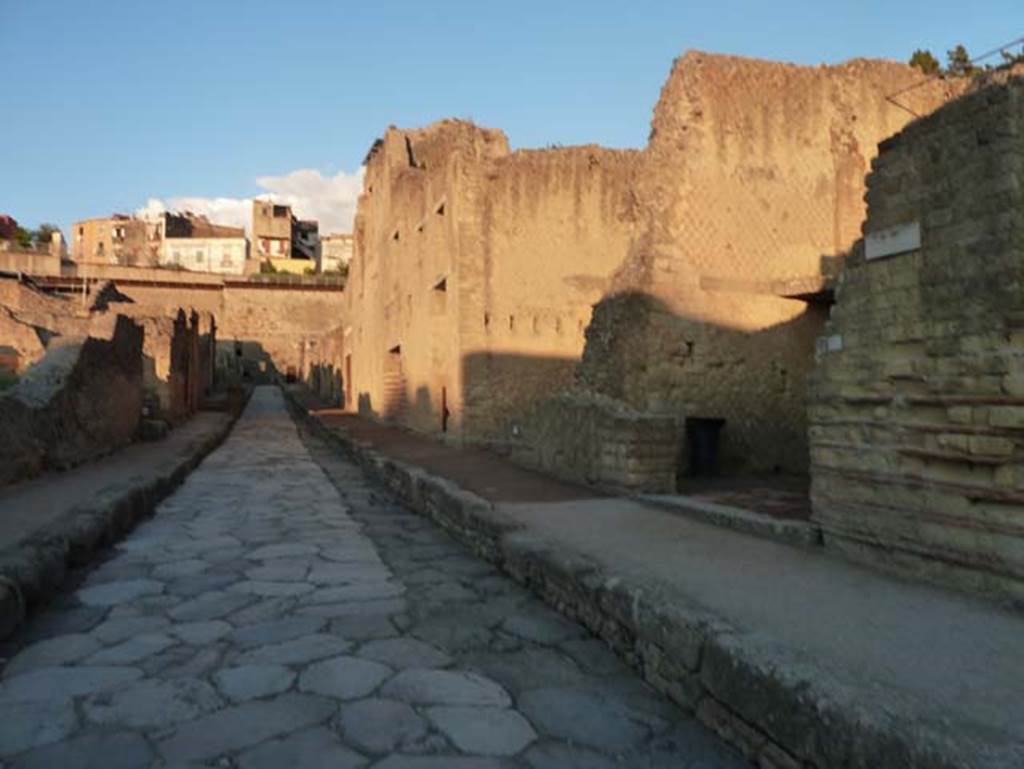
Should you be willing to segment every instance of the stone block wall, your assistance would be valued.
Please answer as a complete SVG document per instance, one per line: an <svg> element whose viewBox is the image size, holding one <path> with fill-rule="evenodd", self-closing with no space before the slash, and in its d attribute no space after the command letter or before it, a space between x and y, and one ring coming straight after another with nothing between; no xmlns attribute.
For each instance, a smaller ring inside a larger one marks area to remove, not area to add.
<svg viewBox="0 0 1024 769"><path fill-rule="evenodd" d="M570 480L609 486L656 492L675 491L677 465L680 448L680 425L674 418L636 412L620 401L591 393L572 392L559 394L545 401L523 422L521 446L512 452L513 459Z"/></svg>
<svg viewBox="0 0 1024 769"><path fill-rule="evenodd" d="M826 311L820 300L863 221L863 179L878 142L904 126L912 114L886 97L920 80L918 70L893 62L855 60L836 66L810 67L691 52L676 61L655 108L649 144L641 150L612 150L595 146L510 151L504 133L451 119L413 130L391 128L371 149L355 224L355 246L345 312L350 325L343 354L352 356L354 399L367 415L393 419L412 429L472 442L519 444L518 431L541 403L574 383L624 401L636 412L682 417L724 417L723 464L727 470L807 473L806 380ZM907 92L905 106L925 115L962 88L938 79ZM635 313L617 311L620 295L648 297L656 308Z"/></svg>
<svg viewBox="0 0 1024 769"><path fill-rule="evenodd" d="M542 399L570 383L594 302L599 299L627 247L636 216L630 191L637 153L591 146L510 152L505 134L462 121L447 120L416 130L389 129L370 152L355 228L355 248L345 304L351 333L345 336L345 355L351 355L354 407L371 416L393 420L413 429L473 442L508 439L513 426Z"/></svg>
<svg viewBox="0 0 1024 769"><path fill-rule="evenodd" d="M112 304L113 312L93 313L89 325L89 336L110 338L115 320L120 315L130 317L143 328L143 381L147 404L147 418L165 421L172 426L182 423L198 410L203 397L214 387L214 358L216 347L216 321L211 313L193 311L187 314L182 308L167 316L149 314L155 309L136 303L119 303Z"/></svg>
<svg viewBox="0 0 1024 769"><path fill-rule="evenodd" d="M8 422L3 433L15 456L3 483L48 469L60 469L102 455L123 444L130 424L138 425L140 416L174 425L183 422L199 408L203 396L213 388L216 324L212 313L138 302L109 284L88 297L47 295L17 278L0 279L0 371L5 387L0 390L12 397L3 413ZM123 380L137 368L141 373L141 394L138 399ZM140 348L135 363L130 363L132 339L125 325L139 330ZM57 435L67 424L67 457ZM109 399L121 402L124 413L119 413ZM103 421L113 415L109 432ZM84 388L85 395L76 394L75 387Z"/></svg>
<svg viewBox="0 0 1024 769"><path fill-rule="evenodd" d="M687 417L726 419L719 445L719 465L724 473L806 473L807 461L805 378L813 365L814 342L824 322L826 312L819 306L773 297L720 293L716 298L718 310L731 309L730 322L709 323L694 316L688 298L698 305L707 300L686 294L664 301L643 292L627 292L607 297L595 306L593 321L587 329L587 344L575 378L581 387L621 400L637 411L665 415L681 421ZM774 313L779 322L760 329L756 319L763 312Z"/></svg>
<svg viewBox="0 0 1024 769"><path fill-rule="evenodd" d="M269 381L292 374L296 380L303 380L309 373L309 354L317 341L341 328L344 292L336 285L261 283L206 273L122 267L93 268L111 282L126 300L118 304L119 311L137 317L174 318L180 309L199 313L203 330L207 328L207 319L216 317L217 337L222 343L224 360L234 357L236 342L243 352L241 364L252 380ZM5 297L0 293L0 304L6 304Z"/></svg>
<svg viewBox="0 0 1024 769"><path fill-rule="evenodd" d="M319 339L313 340L307 343L307 351L308 369L305 381L308 387L322 399L331 405L340 406L344 405L345 389L343 370L343 334L340 329Z"/></svg>
<svg viewBox="0 0 1024 769"><path fill-rule="evenodd" d="M64 469L101 456L131 441L138 427L143 397L142 372L143 329L127 317L119 316L110 339L93 338L51 346L42 358L24 374L18 383L0 395L0 486L44 471Z"/></svg>
<svg viewBox="0 0 1024 769"><path fill-rule="evenodd" d="M806 381L813 364L814 343L826 319L825 296L814 296L834 275L845 252L858 237L864 214L864 179L878 142L902 128L913 116L885 97L921 80L918 71L895 62L856 60L833 66L809 67L691 51L676 61L654 111L651 139L642 154L635 192L643 223L594 314L580 372L583 385L626 400L636 410L725 419L720 450L724 472L807 474ZM957 93L961 86L937 80L908 92L906 106L925 115Z"/></svg>
<svg viewBox="0 0 1024 769"><path fill-rule="evenodd" d="M868 214L864 241L857 244L845 264L831 317L819 344L820 362L812 378L810 424L813 513L828 545L868 562L995 595L1024 600L1024 81L1017 79L974 92L916 122L882 145L867 181Z"/></svg>

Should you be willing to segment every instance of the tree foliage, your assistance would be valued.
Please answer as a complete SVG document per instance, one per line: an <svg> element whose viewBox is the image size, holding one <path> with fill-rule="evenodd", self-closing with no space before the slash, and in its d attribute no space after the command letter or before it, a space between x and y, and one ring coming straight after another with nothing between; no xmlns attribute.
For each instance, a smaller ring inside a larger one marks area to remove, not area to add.
<svg viewBox="0 0 1024 769"><path fill-rule="evenodd" d="M1001 51L1002 63L997 66L986 64L982 66L973 62L969 53L964 45L959 44L947 52L947 64L944 69L929 49L915 49L908 62L910 66L920 69L923 74L930 76L938 76L950 78L972 77L982 73L1006 68L1015 65L1024 64L1024 46L1016 53L1011 50Z"/></svg>
<svg viewBox="0 0 1024 769"><path fill-rule="evenodd" d="M1018 64L1024 63L1024 47L1023 45L1017 53L1010 51L1002 51L1001 54L1005 66L1012 66Z"/></svg>
<svg viewBox="0 0 1024 769"><path fill-rule="evenodd" d="M971 58L963 44L959 44L947 52L947 63L946 74L953 77L964 77L974 75L978 68L971 62Z"/></svg>
<svg viewBox="0 0 1024 769"><path fill-rule="evenodd" d="M60 229L56 225L49 223L42 223L37 230L33 233L33 237L38 248L47 248L51 242L53 233L60 233Z"/></svg>
<svg viewBox="0 0 1024 769"><path fill-rule="evenodd" d="M47 250L50 246L53 233L60 233L60 229L56 225L48 223L42 223L37 230L31 230L18 226L15 232L14 240L20 248L27 250Z"/></svg>
<svg viewBox="0 0 1024 769"><path fill-rule="evenodd" d="M908 62L911 67L916 67L921 70L924 75L936 75L941 74L941 66L939 62L929 50L921 49L916 49Z"/></svg>

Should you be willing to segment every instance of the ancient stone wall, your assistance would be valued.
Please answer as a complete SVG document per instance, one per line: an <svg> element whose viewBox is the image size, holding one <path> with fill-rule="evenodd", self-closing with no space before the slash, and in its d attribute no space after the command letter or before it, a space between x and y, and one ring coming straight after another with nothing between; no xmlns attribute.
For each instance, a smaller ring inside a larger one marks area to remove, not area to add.
<svg viewBox="0 0 1024 769"><path fill-rule="evenodd" d="M863 178L878 141L950 98L960 87L938 80L910 91L896 105L886 97L920 80L918 71L892 62L864 61L814 68L691 52L677 61L656 108L649 145L641 152L585 147L511 152L502 133L448 120L414 132L392 129L371 149L357 220L343 355L352 359L352 405L428 433L446 430L461 439L521 450L524 427L553 393L574 387L623 400L629 409L672 417L678 425L687 416L724 418L723 466L735 470L807 472L806 376L813 363L813 343L825 319L829 284L863 220Z"/></svg>
<svg viewBox="0 0 1024 769"><path fill-rule="evenodd" d="M813 516L823 529L826 544L866 560L999 595L1024 599L1024 364L1024 81L1019 79L970 94L911 125L884 144L868 178L866 235L847 258L830 321L820 341L821 360L813 378L810 417Z"/></svg>
<svg viewBox="0 0 1024 769"><path fill-rule="evenodd" d="M636 153L590 147L509 153L505 135L458 121L446 121L418 131L390 130L371 153L355 230L357 255L351 266L346 314L351 320L344 346L353 370L352 402L364 411L428 432L449 432L472 441L504 440L528 412L559 386L569 386L593 304L601 295L628 244L635 215L629 194Z"/></svg>
<svg viewBox="0 0 1024 769"><path fill-rule="evenodd" d="M920 79L916 70L892 62L855 60L838 66L808 67L691 52L677 60L655 110L650 142L643 154L636 193L644 224L616 273L612 288L597 309L580 373L581 384L626 401L635 409L693 417L724 418L720 462L727 471L807 473L806 378L813 364L813 343L826 316L827 287L863 221L863 179L878 142L900 129L913 115L885 98ZM936 80L901 97L902 104L919 113L928 113L956 92L957 87ZM648 296L653 302L621 302L623 296ZM609 347L622 354L604 355Z"/></svg>
<svg viewBox="0 0 1024 769"><path fill-rule="evenodd" d="M112 302L104 312L90 312L87 330L89 337L110 338L117 318L123 316L131 318L143 329L143 378L146 397L145 417L149 419L164 421L172 426L180 424L198 410L203 398L215 385L213 360L216 344L216 322L212 313L193 311L187 313L181 307L160 309L167 314L156 314L156 308L133 302ZM58 328L68 326L66 320Z"/></svg>
<svg viewBox="0 0 1024 769"><path fill-rule="evenodd" d="M0 244L0 272L23 273L34 275L60 275L61 258L59 254L36 251L29 251L9 248L5 248ZM4 244L9 243L3 240Z"/></svg>
<svg viewBox="0 0 1024 769"><path fill-rule="evenodd" d="M278 376L304 379L309 373L309 352L320 339L338 330L342 324L343 293L337 286L254 284L241 281L225 281L223 276L210 276L154 270L133 270L123 268L111 272L111 279L118 292L131 301L118 306L133 317L174 318L180 309L201 314L204 330L210 317L215 319L224 359L235 355L236 343L243 361L240 365L251 380L274 381Z"/></svg>
<svg viewBox="0 0 1024 769"><path fill-rule="evenodd" d="M338 330L307 343L307 370L305 382L320 398L331 405L345 406L345 376L343 372L343 364L344 350L342 329Z"/></svg>
<svg viewBox="0 0 1024 769"><path fill-rule="evenodd" d="M46 295L30 284L14 278L0 279L0 371L5 391L22 382L62 382L68 375L62 364L73 365L78 351L88 344L113 341L122 323L128 318L143 331L139 365L142 372L143 404L140 411L147 421L160 423L157 435L191 416L199 407L202 397L214 387L213 359L216 343L216 324L212 313L192 311L188 314L178 306L147 305L134 301L110 283L86 296ZM23 427L36 425L36 416L28 421L23 413L18 423ZM119 444L112 443L97 452L102 454ZM61 409L66 402L58 400L54 401Z"/></svg>
<svg viewBox="0 0 1024 769"><path fill-rule="evenodd" d="M481 207L480 251L466 254L460 265L461 338L463 375L463 421L465 438L477 442L499 442L512 439L517 428L550 394L569 387L584 346L584 331L590 322L593 305L602 297L633 236L638 216L633 191L638 152L586 147L518 152L487 164Z"/></svg>
<svg viewBox="0 0 1024 769"><path fill-rule="evenodd" d="M307 288L250 287L236 283L224 286L221 306L215 314L218 326L218 337L229 347L238 339L251 354L264 360L282 376L303 380L308 374L311 362L311 348L341 327L343 310L343 292L334 288L327 290Z"/></svg>
<svg viewBox="0 0 1024 769"><path fill-rule="evenodd" d="M17 384L0 394L0 485L37 474L45 470L63 469L100 456L130 441L136 433L142 408L142 359L143 329L128 318L119 316L110 340L94 338L52 345L40 360L23 374Z"/></svg>
<svg viewBox="0 0 1024 769"><path fill-rule="evenodd" d="M598 485L666 492L675 491L679 448L678 439L679 427L672 417L637 412L625 406L621 401L588 393L565 392L544 400L539 408L532 410L521 429L521 441L512 449L511 458L518 462L543 469L559 477Z"/></svg>
<svg viewBox="0 0 1024 769"><path fill-rule="evenodd" d="M724 471L807 471L804 381L813 363L812 347L825 317L824 308L767 296L740 296L726 293L716 297L722 309L732 308L731 325L706 323L683 316L646 292L628 292L609 297L596 306L593 324L587 329L587 346L578 370L577 385L585 390L616 398L633 408L650 414L675 415L680 426L684 417L725 418L719 463ZM793 319L761 329L756 322L763 312L778 312L781 305L799 309Z"/></svg>
<svg viewBox="0 0 1024 769"><path fill-rule="evenodd" d="M348 394L349 408L395 420L424 431L460 430L461 421L460 308L461 255L479 244L480 219L477 200L481 183L480 168L491 158L508 154L507 140L500 132L483 130L462 121L447 121L420 131L389 130L371 151L354 230L356 257L350 269L346 296L345 365L353 374ZM451 425L442 425L443 406L453 414Z"/></svg>

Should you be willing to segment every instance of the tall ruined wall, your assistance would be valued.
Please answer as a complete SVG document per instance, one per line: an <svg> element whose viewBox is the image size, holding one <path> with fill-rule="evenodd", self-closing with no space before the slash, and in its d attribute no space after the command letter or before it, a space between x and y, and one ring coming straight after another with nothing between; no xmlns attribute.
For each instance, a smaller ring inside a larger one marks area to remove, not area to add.
<svg viewBox="0 0 1024 769"><path fill-rule="evenodd" d="M43 360L49 350L68 345L81 345L85 339L112 340L122 317L133 320L143 331L141 358L147 417L175 424L182 422L198 409L201 396L214 385L212 360L216 341L216 322L212 313L191 311L187 315L178 304L146 303L134 301L110 283L86 296L49 295L18 279L0 279L0 364L18 379Z"/></svg>
<svg viewBox="0 0 1024 769"><path fill-rule="evenodd" d="M1024 365L1024 88L1022 79L976 92L915 123L884 145L867 183L866 245L859 243L847 260L828 327L821 341L822 358L813 379L811 403L812 505L827 542L862 559L1000 595L1024 599Z"/></svg>
<svg viewBox="0 0 1024 769"><path fill-rule="evenodd" d="M807 472L805 382L813 363L812 347L827 314L823 307L775 297L721 293L713 298L719 311L730 313L728 325L691 317L647 292L626 292L614 294L596 305L593 323L588 327L586 348L576 381L581 388L619 399L645 413L687 417L726 418L719 461L725 471L741 470ZM761 327L765 316L779 318L773 326Z"/></svg>
<svg viewBox="0 0 1024 769"><path fill-rule="evenodd" d="M304 378L308 372L310 361L310 346L341 327L343 311L343 292L336 290L325 290L273 288L252 288L235 285L225 286L221 312L218 316L218 336L229 343L236 339L258 346L277 370L286 375L290 372L297 378Z"/></svg>
<svg viewBox="0 0 1024 769"><path fill-rule="evenodd" d="M726 418L721 447L723 466L735 470L807 472L805 379L812 366L813 341L825 319L825 309L813 301L858 235L863 216L863 179L878 142L901 128L913 115L885 98L920 79L919 71L892 62L855 60L838 66L808 67L691 52L677 61L655 110L650 143L643 153L636 193L644 224L616 275L613 288L596 313L579 379L583 385L626 400L634 408L682 416ZM949 97L955 87L936 81L898 98L920 114L929 112ZM650 297L634 314L619 300L621 295Z"/></svg>
<svg viewBox="0 0 1024 769"><path fill-rule="evenodd" d="M459 361L461 253L471 250L478 239L479 223L476 200L480 181L479 168L486 159L508 153L507 142L501 132L487 131L460 121L448 121L420 131L389 130L368 156L366 176L355 225L355 252L347 283L346 314L352 324L344 330L345 370L351 370L351 382L347 390L350 408L392 419L424 431L441 430L443 406L453 415L450 428L457 431L461 418L461 376Z"/></svg>
<svg viewBox="0 0 1024 769"><path fill-rule="evenodd" d="M129 317L143 329L142 367L146 401L144 411L147 418L164 421L171 425L181 424L198 410L202 400L214 387L213 357L216 349L217 324L213 313L192 310L187 314L183 308L168 308L165 314L154 314L154 308L137 303L114 302L104 311L90 313L88 335L97 338L111 338L117 318Z"/></svg>
<svg viewBox="0 0 1024 769"><path fill-rule="evenodd" d="M450 120L416 131L391 130L371 149L357 221L343 353L352 369L351 405L430 433L443 429L442 401L451 414L447 427L465 439L506 444L518 455L545 398L574 385L619 399L635 411L673 417L725 417L722 449L727 469L807 472L806 379L813 362L813 345L826 316L827 284L858 233L863 216L863 179L878 142L901 128L915 112L927 113L950 97L958 87L936 80L899 97L903 108L885 98L920 80L918 71L896 63L859 61L815 68L691 52L677 61L655 109L650 145L640 152L581 147L510 153L502 133Z"/></svg>
<svg viewBox="0 0 1024 769"><path fill-rule="evenodd" d="M139 421L143 398L142 364L143 329L128 318L119 316L109 339L90 338L53 344L36 363L25 372L17 384L0 394L0 485L51 470L65 469L110 452L134 438Z"/></svg>
<svg viewBox="0 0 1024 769"><path fill-rule="evenodd" d="M590 323L592 308L606 290L631 241L638 214L632 193L638 153L589 147L519 152L487 164L482 194L479 250L463 256L461 292L465 437L489 442L515 440L523 423L548 395L570 386L584 346L584 331Z"/></svg>
<svg viewBox="0 0 1024 769"><path fill-rule="evenodd" d="M353 320L344 343L351 360L354 406L428 432L447 430L473 440L504 438L522 413L559 386L568 386L581 351L592 304L600 297L627 247L635 214L629 193L636 154L590 147L509 153L505 135L458 121L446 121L418 131L390 130L371 153L356 225L356 249L350 273L347 315Z"/></svg>
<svg viewBox="0 0 1024 769"><path fill-rule="evenodd" d="M130 277L114 278L117 290L134 304L121 305L128 314L174 318L180 308L216 318L218 340L233 354L236 340L256 371L264 369L269 377L275 370L283 376L291 373L299 380L308 374L310 349L320 338L341 327L344 293L336 287L302 286L283 286L204 280L192 282L190 274L178 275L149 270L144 272L161 279L134 280ZM181 286L174 283L175 277L182 281Z"/></svg>

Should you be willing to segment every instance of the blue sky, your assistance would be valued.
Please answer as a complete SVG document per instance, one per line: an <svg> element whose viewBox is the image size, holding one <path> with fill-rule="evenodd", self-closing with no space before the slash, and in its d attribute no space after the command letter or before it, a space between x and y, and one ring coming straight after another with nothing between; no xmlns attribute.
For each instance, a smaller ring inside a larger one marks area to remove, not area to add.
<svg viewBox="0 0 1024 769"><path fill-rule="evenodd" d="M53 220L65 228L75 219L139 209L151 198L163 200L223 198L225 213L235 201L270 190L309 208L312 198L323 198L313 214L343 220L359 180L354 175L371 143L388 125L417 126L445 116L465 117L506 131L514 147L595 142L614 147L641 147L647 139L651 112L674 57L690 48L815 64L860 56L905 59L916 46L930 48L939 56L959 41L975 54L1024 34L1024 8L1019 0L903 2L796 0L698 3L633 1L393 2L217 0L162 2L151 0L0 0L0 62L5 98L0 123L0 208L27 226Z"/></svg>

